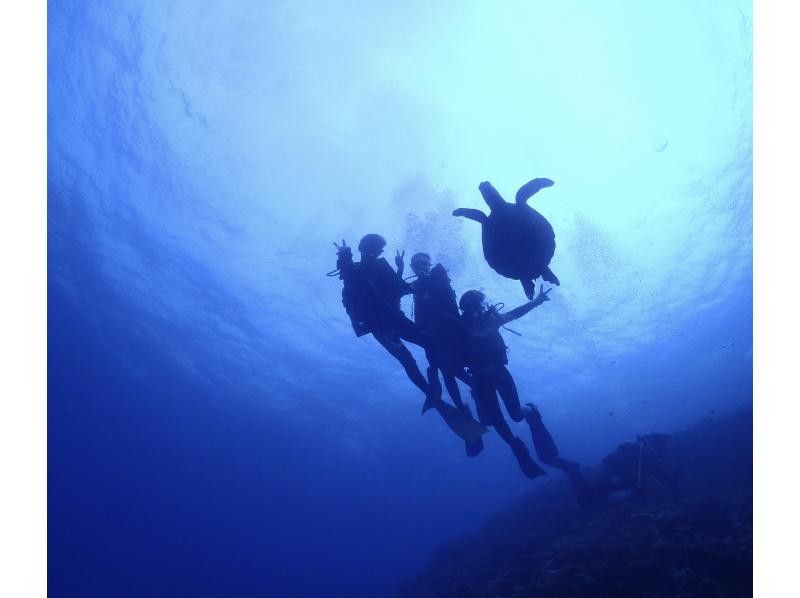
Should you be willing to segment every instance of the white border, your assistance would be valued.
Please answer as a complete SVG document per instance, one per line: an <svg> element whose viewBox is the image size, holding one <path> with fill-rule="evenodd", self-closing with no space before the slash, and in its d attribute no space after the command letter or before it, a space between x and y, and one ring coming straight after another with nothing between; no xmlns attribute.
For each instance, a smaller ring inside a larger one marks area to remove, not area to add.
<svg viewBox="0 0 800 598"><path fill-rule="evenodd" d="M2 168L2 233L0 237L0 270L4 281L0 311L0 334L3 340L0 367L4 388L0 429L0 474L3 480L0 492L0 571L0 594L7 596L46 596L46 570L46 3L34 1L8 4L3 11L3 30L0 36L0 72L3 80L2 93L0 161Z"/></svg>
<svg viewBox="0 0 800 598"><path fill-rule="evenodd" d="M0 365L5 389L0 429L0 469L3 481L0 497L0 561L2 565L1 594L7 596L46 596L46 144L46 3L24 2L5 6L0 48L0 64L3 74L1 159L3 188L3 231L0 235L0 265L4 279L0 325L3 339ZM800 104L796 58L800 53L796 37L800 11L794 2L754 1L754 283L755 476L755 596L797 596L795 564L798 512L797 460L798 393L797 377L800 336L798 325L798 226L800 139L797 114Z"/></svg>
<svg viewBox="0 0 800 598"><path fill-rule="evenodd" d="M800 334L798 326L798 236L800 191L797 180L800 169L798 145L800 141L797 112L800 105L796 58L800 53L797 41L798 5L792 2L769 2L756 0L754 7L754 336L755 471L754 542L755 596L798 596L797 566L798 508L797 456L799 393L797 380Z"/></svg>

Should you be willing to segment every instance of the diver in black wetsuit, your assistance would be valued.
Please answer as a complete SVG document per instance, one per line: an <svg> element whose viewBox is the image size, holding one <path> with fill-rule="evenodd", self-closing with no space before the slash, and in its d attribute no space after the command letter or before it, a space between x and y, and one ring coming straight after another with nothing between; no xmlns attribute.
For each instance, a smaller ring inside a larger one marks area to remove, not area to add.
<svg viewBox="0 0 800 598"><path fill-rule="evenodd" d="M500 327L526 314L549 299L547 289L527 303L503 314L486 305L484 294L474 289L463 294L459 302L463 314L461 318L465 353L465 361L473 377L473 387L479 419L485 425L491 425L512 449L524 473L532 479L546 472L533 461L523 441L514 435L500 410L497 394L502 398L509 415L516 423L525 419L530 428L534 446L541 461L550 466L561 469L568 475L578 495L579 501L583 501L584 485L578 464L559 457L555 443L543 423L538 409L531 403L522 408L514 381L506 366L508 362L506 346L499 331Z"/></svg>
<svg viewBox="0 0 800 598"><path fill-rule="evenodd" d="M441 397L441 389L439 374L440 370L449 395L454 405L472 417L469 407L462 399L456 378L471 386L472 380L465 370L460 341L461 333L459 321L459 311L455 294L446 270L441 264L432 265L432 260L428 254L420 252L411 257L411 267L418 279L410 283L414 298L414 316L415 322L428 341L426 356L429 362L428 377L432 397ZM468 456L476 456L483 448L483 441L479 438L472 442L466 441L466 451Z"/></svg>
<svg viewBox="0 0 800 598"><path fill-rule="evenodd" d="M447 272L440 263L433 267L431 259L426 253L416 253L411 260L411 267L418 278L410 284L414 297L414 321L429 340L426 355L431 366L436 370L440 370L447 390L455 405L460 408L465 407L456 380L457 376L470 386L471 381L464 369L459 347L460 331L458 324L459 314L454 291L451 286ZM438 372L434 371L434 382L429 378L429 383L439 384Z"/></svg>
<svg viewBox="0 0 800 598"><path fill-rule="evenodd" d="M401 297L412 292L410 286L402 279L403 263L399 251L395 259L399 272L394 271L384 257L379 257L387 242L379 234L368 234L361 239L357 248L361 254L361 262L353 262L351 249L343 240L341 246L334 243L337 249L337 269L344 284L342 300L357 337L370 333L394 357L401 363L411 381L427 396L431 388L402 339L426 348L426 342L417 325L406 317L400 306Z"/></svg>
<svg viewBox="0 0 800 598"><path fill-rule="evenodd" d="M675 490L681 478L681 473L675 464L669 453L669 435L665 434L652 433L638 436L635 441L628 441L621 444L610 454L604 458L600 467L589 470L588 494L592 503L600 502L614 495L624 498L632 498L645 500L648 482L654 479L662 486L670 490Z"/></svg>

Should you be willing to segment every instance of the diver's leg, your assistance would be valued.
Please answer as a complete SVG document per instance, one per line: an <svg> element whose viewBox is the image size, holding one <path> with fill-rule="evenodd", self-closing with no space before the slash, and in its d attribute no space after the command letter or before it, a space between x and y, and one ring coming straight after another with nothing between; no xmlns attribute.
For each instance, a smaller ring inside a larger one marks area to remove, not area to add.
<svg viewBox="0 0 800 598"><path fill-rule="evenodd" d="M427 404L430 400L434 402L442 400L442 387L439 379L438 370L435 366L429 366L427 369L427 375L429 392L428 393L428 401L426 401L426 405L428 408L433 406L433 404ZM424 413L427 409L423 409Z"/></svg>
<svg viewBox="0 0 800 598"><path fill-rule="evenodd" d="M461 409L467 408L462 399L460 391L454 375L452 371L448 369L443 369L442 372L445 386L455 406Z"/></svg>
<svg viewBox="0 0 800 598"><path fill-rule="evenodd" d="M495 421L494 427L497 432L509 445L518 462L519 465L524 474L531 479L535 478L546 473L531 457L527 447L522 439L514 435L504 418L500 415L499 419Z"/></svg>
<svg viewBox="0 0 800 598"><path fill-rule="evenodd" d="M373 335L378 342L394 357L401 363L409 378L426 396L429 392L429 387L416 362L407 347L405 347L398 336L390 332L377 332L373 331Z"/></svg>
<svg viewBox="0 0 800 598"><path fill-rule="evenodd" d="M425 347L424 350L426 359L429 365L427 369L427 378L430 391L429 394L429 399L434 400L441 400L442 396L442 387L439 378L439 369L436 364L436 359L430 347Z"/></svg>
<svg viewBox="0 0 800 598"><path fill-rule="evenodd" d="M439 380L438 372L437 368L433 367L429 367L427 370L430 395L441 400L442 393L442 389L441 384Z"/></svg>
<svg viewBox="0 0 800 598"><path fill-rule="evenodd" d="M499 406L493 375L478 375L474 376L474 390L477 410L481 423L493 426L497 433L510 447L517 460L520 467L526 476L533 479L546 473L540 466L533 461L527 448L523 441L515 436L503 416Z"/></svg>
<svg viewBox="0 0 800 598"><path fill-rule="evenodd" d="M521 422L524 418L524 414L520 402L519 396L512 376L506 367L501 366L493 369L493 374L498 392L502 398L509 416L516 422Z"/></svg>
<svg viewBox="0 0 800 598"><path fill-rule="evenodd" d="M455 406L466 414L471 419L473 416L469 407L462 399L459 388L454 375L452 369L442 369L442 376L444 380L445 386ZM465 440L465 449L468 457L473 457L479 454L484 449L484 444L480 437L473 441Z"/></svg>
<svg viewBox="0 0 800 598"><path fill-rule="evenodd" d="M527 403L525 410L525 418L530 428L535 450L541 462L549 466L562 470L568 477L573 487L578 501L581 506L586 506L589 501L589 493L587 485L578 463L560 457L555 443L551 435L544 425L539 410L531 403Z"/></svg>
<svg viewBox="0 0 800 598"><path fill-rule="evenodd" d="M422 331L415 323L403 314L402 314L392 321L393 326L400 338L426 349L426 353L430 346L430 340L427 334Z"/></svg>
<svg viewBox="0 0 800 598"><path fill-rule="evenodd" d="M533 443L540 460L546 464L562 469L578 467L576 463L560 458L555 442L543 423L539 411L532 403L527 403L525 410L521 406L518 393L513 378L507 368L503 367L496 371L496 382L501 397L511 418L517 422L525 419L530 429Z"/></svg>
<svg viewBox="0 0 800 598"><path fill-rule="evenodd" d="M560 459L558 450L553 438L544 425L539 410L531 403L527 403L525 411L525 419L530 429L534 447L540 460L546 464L556 467L561 467L562 462L568 464L569 462Z"/></svg>
<svg viewBox="0 0 800 598"><path fill-rule="evenodd" d="M502 418L497 401L495 389L490 378L479 373L474 376L474 385L472 391L472 396L475 402L479 422L486 426L494 426L499 417Z"/></svg>
<svg viewBox="0 0 800 598"><path fill-rule="evenodd" d="M525 410L521 406L518 393L513 378L507 368L503 367L497 370L496 377L499 392L509 414L513 420L518 422L525 419L531 431L532 440L537 454L542 462L557 468L574 467L578 464L560 458L554 440L544 425L538 410L532 403L527 403Z"/></svg>
<svg viewBox="0 0 800 598"><path fill-rule="evenodd" d="M468 387L473 388L473 376L463 367L457 367L454 371L455 377L465 383Z"/></svg>

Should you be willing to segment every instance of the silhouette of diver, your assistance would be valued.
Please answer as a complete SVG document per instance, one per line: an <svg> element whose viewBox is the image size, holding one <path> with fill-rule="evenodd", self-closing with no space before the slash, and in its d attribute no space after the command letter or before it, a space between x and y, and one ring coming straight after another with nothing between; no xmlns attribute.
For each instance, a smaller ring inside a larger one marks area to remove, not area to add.
<svg viewBox="0 0 800 598"><path fill-rule="evenodd" d="M646 498L648 481L654 479L669 490L674 490L680 480L681 474L670 457L668 443L670 435L652 433L638 436L635 441L627 441L621 444L610 454L604 458L600 467L590 469L587 490L591 503L601 502L613 495L623 495L640 500Z"/></svg>
<svg viewBox="0 0 800 598"><path fill-rule="evenodd" d="M580 502L584 498L584 484L578 464L560 457L554 440L543 424L539 410L530 402L523 408L513 379L507 368L507 348L499 331L502 326L526 314L536 307L549 300L548 291L543 290L532 300L502 315L493 307L487 307L484 294L476 290L470 290L462 295L459 305L463 313L461 317L466 363L473 377L473 388L479 419L484 425L491 425L510 446L524 474L533 479L546 472L533 461L524 442L512 432L500 409L497 394L502 398L509 416L516 422L526 421L530 429L534 447L540 460L545 464L565 471L575 489Z"/></svg>
<svg viewBox="0 0 800 598"><path fill-rule="evenodd" d="M403 267L402 256L398 251L396 258L397 272L391 268L385 258L379 257L387 242L379 234L367 234L359 242L358 249L361 255L361 262L353 262L351 249L343 239L341 247L335 243L337 250L337 268L344 283L342 301L357 337L370 333L395 358L400 362L409 378L425 395L429 395L430 387L410 352L401 340L410 342L425 348L425 340L416 324L405 316L400 306L401 297L412 292L410 287L402 278Z"/></svg>
<svg viewBox="0 0 800 598"><path fill-rule="evenodd" d="M415 322L427 340L426 355L429 363L428 374L428 382L431 389L429 400L441 397L442 391L439 376L440 371L449 395L456 407L473 417L469 407L462 399L456 378L471 386L473 381L464 369L460 338L459 312L455 294L446 270L441 264L433 266L430 256L426 253L420 252L411 257L411 268L418 279L410 283L414 298L413 311ZM466 441L466 451L468 456L476 456L483 448L483 441L479 438L474 441Z"/></svg>

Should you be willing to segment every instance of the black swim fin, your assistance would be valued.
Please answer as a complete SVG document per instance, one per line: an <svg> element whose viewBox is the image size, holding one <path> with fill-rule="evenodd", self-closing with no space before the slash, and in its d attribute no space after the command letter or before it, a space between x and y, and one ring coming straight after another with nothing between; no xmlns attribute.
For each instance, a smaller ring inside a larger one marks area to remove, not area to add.
<svg viewBox="0 0 800 598"><path fill-rule="evenodd" d="M484 448L484 444L481 437L476 440L472 441L465 440L465 449L467 457L474 457L481 453Z"/></svg>
<svg viewBox="0 0 800 598"><path fill-rule="evenodd" d="M525 415L525 419L530 429L534 447L539 458L546 463L550 460L556 458L559 454L555 443L551 435L544 425L539 410L531 403L527 403L528 411Z"/></svg>
<svg viewBox="0 0 800 598"><path fill-rule="evenodd" d="M481 436L474 440L465 440L465 449L467 457L474 457L481 453L484 448L484 444ZM471 419L473 418L472 413L468 405L464 404L462 409L469 417Z"/></svg>
<svg viewBox="0 0 800 598"><path fill-rule="evenodd" d="M512 451L517 459L519 465L523 472L529 479L534 479L547 473L532 459L526 446L522 440L516 437L515 437L511 445Z"/></svg>
<svg viewBox="0 0 800 598"><path fill-rule="evenodd" d="M582 474L580 465L576 462L565 459L559 456L559 452L551 435L544 425L539 410L531 403L527 403L529 410L525 417L531 431L534 447L539 458L543 464L562 470L566 474L572 485L578 502L581 507L589 506L590 498L586 482Z"/></svg>
<svg viewBox="0 0 800 598"><path fill-rule="evenodd" d="M429 395L424 403L422 414L432 408L436 410L441 416L446 425L457 435L466 441L474 444L484 434L488 432L487 428L477 421L473 419L471 415L442 400Z"/></svg>

